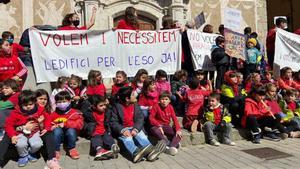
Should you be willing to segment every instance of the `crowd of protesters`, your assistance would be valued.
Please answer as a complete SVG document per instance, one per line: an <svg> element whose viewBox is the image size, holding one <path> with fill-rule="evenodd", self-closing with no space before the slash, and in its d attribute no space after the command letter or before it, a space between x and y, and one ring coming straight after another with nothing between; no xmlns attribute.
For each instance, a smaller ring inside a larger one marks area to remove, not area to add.
<svg viewBox="0 0 300 169"><path fill-rule="evenodd" d="M163 29L175 29L180 27L182 34L182 69L169 76L163 69L157 70L154 77L150 76L146 69L139 69L133 78L127 78L126 70L117 70L113 86L104 86L102 75L99 70L90 70L87 82L77 75L72 75L68 77L59 77L51 94L42 88L35 91L21 89L27 77L27 69L19 57L19 53L27 52L31 49L14 43L14 36L10 31L3 32L0 42L0 127L0 168L4 166L14 150L18 156L18 166L22 167L31 162L37 161L41 152L46 161L46 168L56 169L60 168L61 144L64 144L67 154L73 159L79 159L80 155L76 147L77 136L83 137L90 140L91 155L95 156L94 160L104 160L117 158L121 147L131 156L134 164L144 159L151 161L156 161L161 153L166 153L173 156L178 153L183 129L193 132L199 131L204 132L206 143L217 147L221 143L234 146L231 136L232 128L244 128L249 131L252 142L258 144L262 138L278 141L282 139L300 137L300 71L294 72L288 66L281 69L279 78L273 78L272 66L274 59L276 29L282 29L286 27L286 20L282 18L276 19L276 27L267 34L266 52L262 42L258 41L259 35L248 27L243 31L247 37L247 50L245 60L240 60L228 55L225 50L224 25L219 26L219 34L211 51L211 60L217 71L194 70L186 30L193 29L194 25L188 22L183 29L167 15L163 19ZM94 7L92 16L87 26L79 27L79 16L74 13L66 15L59 30L88 30L94 25L96 9ZM139 23L136 8L128 7L125 12L125 19L120 20L118 25L115 29L139 30ZM213 26L208 24L204 27L203 32L213 33ZM154 137L157 142L150 141L148 136ZM182 122L178 121L177 116L183 116Z"/></svg>

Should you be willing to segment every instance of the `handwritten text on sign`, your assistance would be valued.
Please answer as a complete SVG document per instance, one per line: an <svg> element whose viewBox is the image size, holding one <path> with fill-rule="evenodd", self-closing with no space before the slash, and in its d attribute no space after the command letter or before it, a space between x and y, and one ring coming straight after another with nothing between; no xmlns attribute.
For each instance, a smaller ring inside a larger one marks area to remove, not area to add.
<svg viewBox="0 0 300 169"><path fill-rule="evenodd" d="M91 69L100 70L103 76L107 78L115 76L115 72L119 70L124 70L130 76L134 76L138 69L143 68L149 71L153 76L157 70L162 68L170 75L180 68L181 59L181 36L178 30L154 31L129 31L121 30L104 32L102 31L46 31L30 30L30 39L34 66L37 78L37 82L43 82L56 81L59 76L69 76L73 74L86 78L88 73Z"/></svg>
<svg viewBox="0 0 300 169"><path fill-rule="evenodd" d="M202 33L202 32L195 30L191 30L189 29L187 33L188 35L189 40L192 54L192 58L194 65L195 70L200 69L211 71L215 70L215 68L212 62L211 61L211 50L213 45L215 45L215 39L220 35L214 34Z"/></svg>
<svg viewBox="0 0 300 169"><path fill-rule="evenodd" d="M280 68L288 66L289 68L290 66L293 71L298 71L300 68L300 36L283 30L281 29L277 29L275 44L275 51L274 64L279 66Z"/></svg>
<svg viewBox="0 0 300 169"><path fill-rule="evenodd" d="M225 50L228 55L232 57L238 58L244 60L245 60L246 50L246 35L241 34L230 30L229 29L225 29L224 36L225 34Z"/></svg>

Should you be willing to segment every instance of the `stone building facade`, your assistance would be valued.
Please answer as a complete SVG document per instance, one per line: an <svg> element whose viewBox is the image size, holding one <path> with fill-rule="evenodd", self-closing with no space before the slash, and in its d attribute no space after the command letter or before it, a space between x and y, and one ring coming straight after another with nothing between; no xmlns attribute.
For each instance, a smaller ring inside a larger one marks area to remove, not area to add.
<svg viewBox="0 0 300 169"><path fill-rule="evenodd" d="M23 1L13 0L12 2L6 5L0 3L0 32L7 30L12 31L16 36L16 38L20 37L22 31L31 26L44 24L53 25L60 25L65 14L76 11L81 16L83 25L90 17L91 13L91 9L94 5L98 7L96 18L96 22L93 29L110 29L115 26L118 21L123 17L125 8L129 6L134 6L138 11L139 18L143 29L160 29L162 21L162 17L167 14L172 16L173 19L183 24L187 21L193 20L199 13L204 12L207 23L213 24L216 33L218 26L224 21L223 12L226 7L236 8L242 11L243 20L242 23L242 27L250 26L261 35L261 38L264 39L267 29L267 23L266 0L21 0Z"/></svg>

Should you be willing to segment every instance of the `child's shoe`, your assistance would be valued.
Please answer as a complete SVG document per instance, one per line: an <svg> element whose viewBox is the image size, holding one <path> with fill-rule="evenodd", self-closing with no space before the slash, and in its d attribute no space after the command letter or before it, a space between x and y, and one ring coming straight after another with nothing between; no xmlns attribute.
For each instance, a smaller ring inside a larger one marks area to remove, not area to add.
<svg viewBox="0 0 300 169"><path fill-rule="evenodd" d="M232 146L235 146L236 144L236 143L228 139L227 138L224 142L224 144Z"/></svg>
<svg viewBox="0 0 300 169"><path fill-rule="evenodd" d="M94 161L102 160L106 160L113 157L113 152L102 148L98 150L94 159Z"/></svg>
<svg viewBox="0 0 300 169"><path fill-rule="evenodd" d="M166 142L162 140L160 141L159 141L148 155L147 158L148 161L152 161L151 162L156 160L160 154L164 152L166 148Z"/></svg>
<svg viewBox="0 0 300 169"><path fill-rule="evenodd" d="M55 158L58 160L60 160L61 155L60 152L61 151L55 151Z"/></svg>
<svg viewBox="0 0 300 169"><path fill-rule="evenodd" d="M191 126L191 129L190 129L192 133L196 132L198 128L199 121L198 120L194 120Z"/></svg>
<svg viewBox="0 0 300 169"><path fill-rule="evenodd" d="M21 167L25 167L28 163L28 156L24 156L26 157L20 157L18 160L18 166Z"/></svg>
<svg viewBox="0 0 300 169"><path fill-rule="evenodd" d="M256 144L260 144L261 134L259 133L257 134L253 134L253 138L252 142Z"/></svg>
<svg viewBox="0 0 300 169"><path fill-rule="evenodd" d="M220 146L220 144L217 140L213 139L209 141L209 144L213 146Z"/></svg>
<svg viewBox="0 0 300 169"><path fill-rule="evenodd" d="M174 147L167 147L165 153L170 155L174 156L178 153L178 149Z"/></svg>
<svg viewBox="0 0 300 169"><path fill-rule="evenodd" d="M61 168L57 159L55 158L51 159L53 160L48 160L46 163L46 167L45 165L44 169L61 169Z"/></svg>
<svg viewBox="0 0 300 169"><path fill-rule="evenodd" d="M271 140L272 141L276 141L276 142L281 140L280 137L277 136L273 133L275 132L268 132L264 135L264 139Z"/></svg>
<svg viewBox="0 0 300 169"><path fill-rule="evenodd" d="M145 147L141 149L137 149L133 154L133 162L136 163L140 161L141 161L142 158L150 153L153 148L152 144L150 144Z"/></svg>
<svg viewBox="0 0 300 169"><path fill-rule="evenodd" d="M118 145L117 144L113 144L111 148L111 150L113 153L113 159L114 159L118 158L118 154L120 151L120 149Z"/></svg>
<svg viewBox="0 0 300 169"><path fill-rule="evenodd" d="M79 159L80 155L76 149L74 148L70 150L69 151L69 155L72 159L77 160L75 159Z"/></svg>
<svg viewBox="0 0 300 169"><path fill-rule="evenodd" d="M29 162L35 162L39 159L35 156L37 155L31 154L29 154L28 157Z"/></svg>

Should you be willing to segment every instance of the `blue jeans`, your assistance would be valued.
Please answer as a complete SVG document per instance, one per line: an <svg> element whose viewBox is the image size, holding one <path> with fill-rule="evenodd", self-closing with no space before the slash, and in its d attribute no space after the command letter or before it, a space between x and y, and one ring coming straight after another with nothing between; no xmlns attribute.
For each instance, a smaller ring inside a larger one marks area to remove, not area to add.
<svg viewBox="0 0 300 169"><path fill-rule="evenodd" d="M133 154L138 148L138 146L142 148L143 148L149 145L150 144L151 144L147 137L143 131L141 131L134 137L127 137L123 136L123 135L118 138L123 142L123 143L126 148L130 153L132 156ZM129 131L133 130L131 129L133 128L128 128ZM138 145L137 146L135 142L137 142Z"/></svg>
<svg viewBox="0 0 300 169"><path fill-rule="evenodd" d="M76 144L77 136L76 129L70 128L60 128L58 127L53 130L53 131L55 143L55 151L59 151L60 149L60 145L65 142L67 147L66 148L70 150L71 149L75 148ZM65 139L66 137L66 141Z"/></svg>

